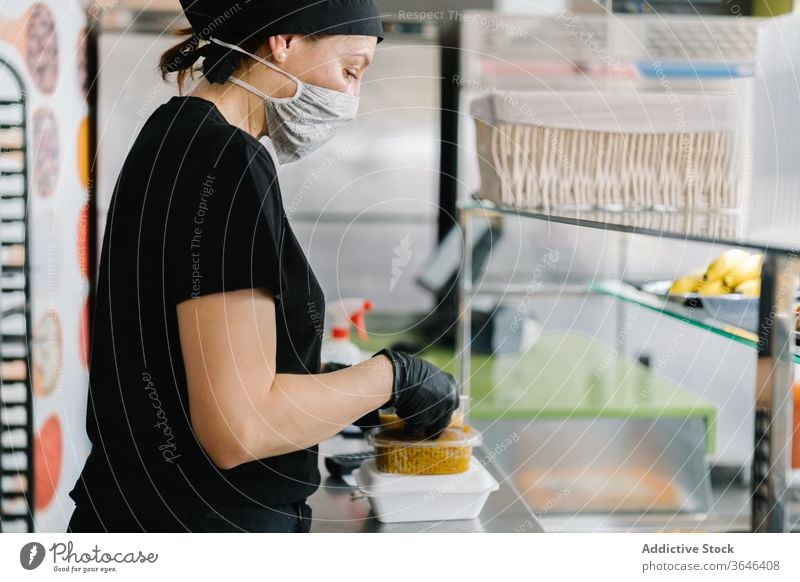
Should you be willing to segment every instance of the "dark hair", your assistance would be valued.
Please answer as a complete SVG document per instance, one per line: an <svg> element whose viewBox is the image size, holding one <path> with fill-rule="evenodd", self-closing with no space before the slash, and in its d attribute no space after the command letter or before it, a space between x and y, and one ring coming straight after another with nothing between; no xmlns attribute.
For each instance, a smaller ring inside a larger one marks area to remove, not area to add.
<svg viewBox="0 0 800 582"><path fill-rule="evenodd" d="M185 36L183 40L163 53L159 62L159 68L162 79L166 81L169 73L177 73L176 82L180 94L187 79L194 79L194 74L202 69L196 62L200 55L194 54L208 42L198 38L191 27L176 30L173 34L177 36ZM236 44L249 53L258 54L259 50L267 43L269 37L263 37L254 35L244 41ZM241 53L235 52L229 58L233 59L234 70L238 70L248 56ZM309 35L305 37L311 40L317 40L325 35Z"/></svg>
<svg viewBox="0 0 800 582"><path fill-rule="evenodd" d="M167 76L171 73L177 73L176 81L179 93L181 93L187 78L194 79L194 74L202 68L196 64L197 57L192 58L192 54L208 42L198 39L191 27L175 30L174 35L185 37L182 41L165 51L160 58L159 69L163 80L167 80ZM261 46L267 42L268 38L252 37L238 44L247 52L256 53ZM247 56L238 52L231 56L236 64L237 69Z"/></svg>

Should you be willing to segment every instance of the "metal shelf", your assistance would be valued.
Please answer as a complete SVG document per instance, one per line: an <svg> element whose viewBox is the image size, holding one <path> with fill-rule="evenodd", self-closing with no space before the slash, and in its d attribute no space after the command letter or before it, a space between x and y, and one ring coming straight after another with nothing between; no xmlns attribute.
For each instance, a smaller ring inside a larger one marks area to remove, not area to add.
<svg viewBox="0 0 800 582"><path fill-rule="evenodd" d="M617 288L595 284L593 290L643 307L754 348L758 358L756 383L754 390L755 428L751 482L751 529L757 532L789 532L788 486L790 481L791 423L792 387L795 363L800 361L795 353L793 300L800 267L796 256L800 246L800 234L796 229L791 232L749 230L739 214L726 212L646 210L578 209L529 210L503 207L474 197L459 204L459 224L463 233L461 265L459 272L459 324L457 328L457 345L459 360L459 378L462 392L469 396L472 330L471 319L471 303L476 294L472 284L473 218L513 217L565 224L577 227L703 243L750 247L764 252L759 303L759 327L757 333L713 322L697 315L690 316L678 308Z"/></svg>
<svg viewBox="0 0 800 582"><path fill-rule="evenodd" d="M649 209L629 210L598 208L568 208L530 209L505 207L486 200L473 198L458 204L460 211L472 213L483 213L493 216L507 216L532 219L587 228L671 239L746 247L762 251L772 251L785 254L800 253L800 232L796 229L786 230L757 228L748 224L740 213L730 211Z"/></svg>
<svg viewBox="0 0 800 582"><path fill-rule="evenodd" d="M740 328L719 320L709 315L701 308L693 308L682 305L676 301L665 299L643 292L628 284L617 281L601 281L590 285L591 289L597 293L615 298L644 308L683 322L722 337L733 340L754 349L758 349L758 336L755 332ZM795 362L800 364L800 354L795 352L792 356Z"/></svg>
<svg viewBox="0 0 800 582"><path fill-rule="evenodd" d="M516 284L504 285L494 282L486 282L482 281L479 285L473 285L469 293L471 296L493 296L516 297L531 295L531 287L527 284ZM585 284L555 283L547 283L536 287L535 293L538 295L565 296L563 295L578 296L583 296L593 292L590 286Z"/></svg>

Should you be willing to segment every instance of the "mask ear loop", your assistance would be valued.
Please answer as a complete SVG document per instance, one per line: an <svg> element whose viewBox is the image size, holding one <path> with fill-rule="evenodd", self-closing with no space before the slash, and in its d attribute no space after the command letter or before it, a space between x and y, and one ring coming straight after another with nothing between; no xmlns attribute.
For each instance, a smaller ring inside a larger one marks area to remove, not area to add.
<svg viewBox="0 0 800 582"><path fill-rule="evenodd" d="M292 80L296 85L296 91L294 95L290 97L280 98L271 97L247 82L235 77L231 78L232 82L244 88L265 99L279 103L283 103L292 101L298 97L302 90L303 82L299 79L291 74L281 69L272 63L254 54L248 52L236 45L224 42L213 37L208 40L214 43L249 56L262 64Z"/></svg>

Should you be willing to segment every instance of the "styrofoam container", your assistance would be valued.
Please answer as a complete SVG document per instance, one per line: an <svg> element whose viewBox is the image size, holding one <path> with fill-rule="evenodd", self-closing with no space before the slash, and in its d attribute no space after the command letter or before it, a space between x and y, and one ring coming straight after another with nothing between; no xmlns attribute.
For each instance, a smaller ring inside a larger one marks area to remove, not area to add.
<svg viewBox="0 0 800 582"><path fill-rule="evenodd" d="M464 473L445 475L413 475L391 474L378 471L373 459L367 460L353 473L359 490L369 501L378 521L388 523L474 519L479 515L490 494L499 488L498 482L478 460L472 456L469 469Z"/></svg>

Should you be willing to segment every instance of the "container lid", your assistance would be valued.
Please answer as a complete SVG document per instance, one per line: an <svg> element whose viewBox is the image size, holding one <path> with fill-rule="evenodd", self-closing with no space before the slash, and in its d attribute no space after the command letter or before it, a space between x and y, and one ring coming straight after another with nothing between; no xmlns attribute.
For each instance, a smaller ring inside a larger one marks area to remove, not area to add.
<svg viewBox="0 0 800 582"><path fill-rule="evenodd" d="M352 472L361 493L368 497L377 497L418 493L426 494L434 498L447 494L471 494L484 493L497 490L499 486L498 482L476 458L471 457L469 469L465 472L456 474L438 475L419 475L391 474L382 472L377 469L374 459L370 459L362 463L361 467Z"/></svg>
<svg viewBox="0 0 800 582"><path fill-rule="evenodd" d="M422 447L429 448L452 447L474 447L480 445L482 441L482 433L468 426L461 428L453 427L447 428L437 439L429 438L421 438L407 435L402 428L377 429L367 435L367 440L372 446L383 447Z"/></svg>

